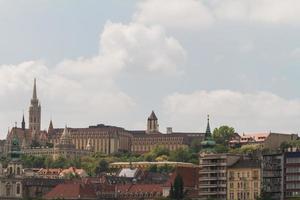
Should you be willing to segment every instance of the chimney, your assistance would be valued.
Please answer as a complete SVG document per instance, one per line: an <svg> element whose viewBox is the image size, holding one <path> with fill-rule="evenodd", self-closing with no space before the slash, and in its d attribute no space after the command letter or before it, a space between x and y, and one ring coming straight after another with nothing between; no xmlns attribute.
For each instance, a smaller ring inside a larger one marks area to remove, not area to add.
<svg viewBox="0 0 300 200"><path fill-rule="evenodd" d="M166 129L166 133L169 134L170 134L174 131L172 131L172 127L167 127Z"/></svg>

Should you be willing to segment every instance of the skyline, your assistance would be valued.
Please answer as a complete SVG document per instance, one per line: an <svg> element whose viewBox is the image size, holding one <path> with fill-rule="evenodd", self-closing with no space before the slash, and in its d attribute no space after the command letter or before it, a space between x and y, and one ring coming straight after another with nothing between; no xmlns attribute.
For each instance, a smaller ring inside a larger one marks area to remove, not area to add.
<svg viewBox="0 0 300 200"><path fill-rule="evenodd" d="M66 124L71 127L85 127L100 123L134 129L145 129L148 114L154 109L158 117L161 131L168 127L181 131L204 131L206 126L206 115L210 114L212 128L227 125L234 127L237 132L287 132L298 133L300 117L299 73L300 55L298 39L300 3L294 0L281 1L277 0L249 1L220 0L210 1L203 0L129 1L114 0L109 2L92 0L84 3L80 1L28 1L17 4L7 0L1 0L0 5L0 109L0 137L5 137L8 127L12 127L16 121L20 124L23 112L28 123L28 108L32 90L33 77L37 78L38 94L42 107L42 129L47 128L51 117L55 127L62 127Z"/></svg>

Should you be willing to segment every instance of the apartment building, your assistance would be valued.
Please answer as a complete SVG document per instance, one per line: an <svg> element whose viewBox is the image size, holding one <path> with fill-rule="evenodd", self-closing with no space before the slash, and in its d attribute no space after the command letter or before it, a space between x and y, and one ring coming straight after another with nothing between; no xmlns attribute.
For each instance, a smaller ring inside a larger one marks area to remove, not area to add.
<svg viewBox="0 0 300 200"><path fill-rule="evenodd" d="M236 154L229 154L225 153L219 154L209 153L211 154L202 153L200 154L199 163L200 167L199 172L199 198L202 199L209 199L209 198L221 200L223 199L225 200L227 196L227 171L228 167L235 163L239 160L241 156Z"/></svg>
<svg viewBox="0 0 300 200"><path fill-rule="evenodd" d="M261 186L260 182L261 180L261 174L260 172L261 164L259 160L255 160L246 158L242 158L228 168L227 173L227 199L230 200L253 200L258 199L256 198L260 196Z"/></svg>

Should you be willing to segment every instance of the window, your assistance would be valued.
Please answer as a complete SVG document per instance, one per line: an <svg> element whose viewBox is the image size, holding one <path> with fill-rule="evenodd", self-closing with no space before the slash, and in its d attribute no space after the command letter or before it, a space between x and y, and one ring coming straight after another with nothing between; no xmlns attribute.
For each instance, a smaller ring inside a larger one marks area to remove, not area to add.
<svg viewBox="0 0 300 200"><path fill-rule="evenodd" d="M20 172L20 167L17 167L17 175L18 175L22 174Z"/></svg>
<svg viewBox="0 0 300 200"><path fill-rule="evenodd" d="M10 192L11 194L10 189L11 187L9 183L6 185L6 196L10 196Z"/></svg>
<svg viewBox="0 0 300 200"><path fill-rule="evenodd" d="M19 196L20 193L20 189L21 191L20 184L21 183L17 183L16 192Z"/></svg>

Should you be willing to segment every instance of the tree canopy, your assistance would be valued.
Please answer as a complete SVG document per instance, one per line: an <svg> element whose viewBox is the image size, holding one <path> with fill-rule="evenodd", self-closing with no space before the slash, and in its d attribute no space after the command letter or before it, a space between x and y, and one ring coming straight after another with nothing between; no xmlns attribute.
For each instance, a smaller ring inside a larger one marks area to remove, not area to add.
<svg viewBox="0 0 300 200"><path fill-rule="evenodd" d="M227 146L231 138L234 136L235 130L233 127L230 127L226 125L222 125L224 126L220 126L219 128L215 128L213 132L213 138L217 144L221 144Z"/></svg>

